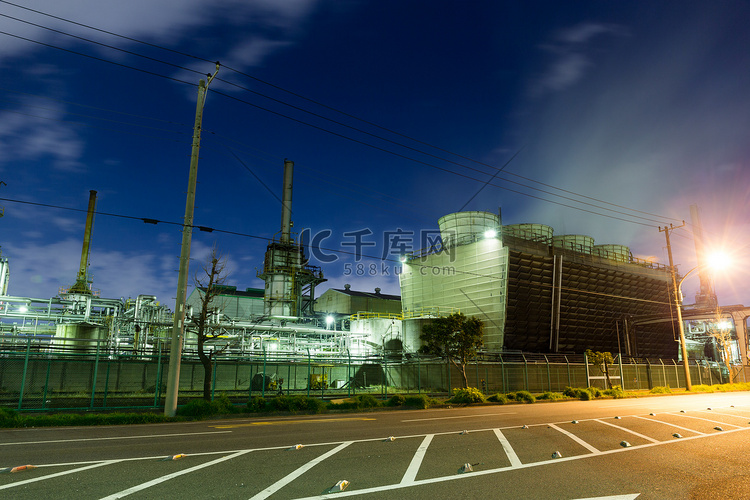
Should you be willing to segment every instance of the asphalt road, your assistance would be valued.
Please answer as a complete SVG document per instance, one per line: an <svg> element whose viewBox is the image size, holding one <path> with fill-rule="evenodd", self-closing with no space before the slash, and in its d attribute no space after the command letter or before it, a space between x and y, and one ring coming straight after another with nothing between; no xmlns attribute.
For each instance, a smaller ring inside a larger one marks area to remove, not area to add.
<svg viewBox="0 0 750 500"><path fill-rule="evenodd" d="M26 499L171 498L282 499L316 498L407 499L477 498L550 499L750 498L750 392L517 405L234 420L134 426L24 429L0 430L0 468L30 465L37 467L0 475L0 498Z"/></svg>

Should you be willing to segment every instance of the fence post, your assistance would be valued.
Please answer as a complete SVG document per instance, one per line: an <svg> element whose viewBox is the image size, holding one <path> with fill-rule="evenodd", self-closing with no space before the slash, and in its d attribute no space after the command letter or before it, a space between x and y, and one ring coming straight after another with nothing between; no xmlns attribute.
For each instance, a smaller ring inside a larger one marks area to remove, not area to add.
<svg viewBox="0 0 750 500"><path fill-rule="evenodd" d="M502 355L500 355L501 369L501 381L502 391L503 393L507 393L506 384L506 376L505 372L504 361L502 357Z"/></svg>
<svg viewBox="0 0 750 500"><path fill-rule="evenodd" d="M571 387L572 387L572 382L570 368L569 361L567 357L568 356L564 356L566 363L566 368L568 380L568 386Z"/></svg>
<svg viewBox="0 0 750 500"><path fill-rule="evenodd" d="M157 368L155 389L154 402L154 407L158 407L160 396L161 388L162 366L161 356L162 352L161 340L160 337L157 341Z"/></svg>
<svg viewBox="0 0 750 500"><path fill-rule="evenodd" d="M109 379L110 373L111 363L110 356L108 356L107 362L107 366L105 380L105 384L103 400L103 407L106 407L107 402L108 390Z"/></svg>
<svg viewBox="0 0 750 500"><path fill-rule="evenodd" d="M347 393L348 397L351 397L351 388L352 384L351 369L351 354L349 350L347 350L348 357L347 372L347 386L348 390Z"/></svg>
<svg viewBox="0 0 750 500"><path fill-rule="evenodd" d="M548 359L546 355L544 355L545 361L546 361L547 371L548 385L548 389L551 393L552 392L551 379L550 368L550 364Z"/></svg>
<svg viewBox="0 0 750 500"><path fill-rule="evenodd" d="M659 358L659 360L662 366L663 380L663 384L664 386L668 386L667 382L666 381L666 373L664 364L661 358Z"/></svg>
<svg viewBox="0 0 750 500"><path fill-rule="evenodd" d="M262 386L262 393L260 397L265 398L266 375L266 353L265 346L262 346L263 360Z"/></svg>
<svg viewBox="0 0 750 500"><path fill-rule="evenodd" d="M90 405L90 409L93 409L94 406L94 402L96 387L98 372L98 368L100 352L101 340L97 340L97 345L95 359L94 370L91 391Z"/></svg>
<svg viewBox="0 0 750 500"><path fill-rule="evenodd" d="M51 364L52 362L51 357L48 361L45 383L43 395L43 401L42 408L46 410L47 396L48 390L49 380L51 369Z"/></svg>
<svg viewBox="0 0 750 500"><path fill-rule="evenodd" d="M418 378L418 394L421 394L421 368L420 357L417 353Z"/></svg>
<svg viewBox="0 0 750 500"><path fill-rule="evenodd" d="M476 364L475 365L476 376L475 377L476 387L481 390L481 385L479 379L479 360L477 355L475 359Z"/></svg>
<svg viewBox="0 0 750 500"><path fill-rule="evenodd" d="M218 359L214 359L213 366L212 382L211 393L211 401L213 401L215 396L216 378L218 362Z"/></svg>
<svg viewBox="0 0 750 500"><path fill-rule="evenodd" d="M587 387L591 386L590 385L590 375L588 363L588 357L586 353L584 351L584 362L585 366L586 378Z"/></svg>
<svg viewBox="0 0 750 500"><path fill-rule="evenodd" d="M307 386L307 396L309 399L310 395L311 379L310 380L311 372L311 363L310 350L311 349L307 348L308 358L308 364L307 381L308 379Z"/></svg>
<svg viewBox="0 0 750 500"><path fill-rule="evenodd" d="M447 373L447 379L448 385L447 392L448 390L448 395L450 398L452 388L451 377L451 372L450 361L448 360L446 361Z"/></svg>
<svg viewBox="0 0 750 500"><path fill-rule="evenodd" d="M20 390L19 395L18 410L20 411L22 407L25 386L27 374L29 360L30 350L31 337L27 337L27 343L25 355L23 372L22 377Z"/></svg>
<svg viewBox="0 0 750 500"><path fill-rule="evenodd" d="M708 369L710 385L713 385L712 372L712 370L710 364L708 365Z"/></svg>
<svg viewBox="0 0 750 500"><path fill-rule="evenodd" d="M384 398L387 400L388 372L388 367L387 358L385 352L383 353L384 371L384 379L383 384L384 394Z"/></svg>
<svg viewBox="0 0 750 500"><path fill-rule="evenodd" d="M529 392L528 373L528 365L526 357L522 353L522 357L524 361L524 374L525 390Z"/></svg>
<svg viewBox="0 0 750 500"><path fill-rule="evenodd" d="M621 390L625 391L625 379L623 369L622 361L622 357L621 353L618 353L618 360L620 371Z"/></svg>

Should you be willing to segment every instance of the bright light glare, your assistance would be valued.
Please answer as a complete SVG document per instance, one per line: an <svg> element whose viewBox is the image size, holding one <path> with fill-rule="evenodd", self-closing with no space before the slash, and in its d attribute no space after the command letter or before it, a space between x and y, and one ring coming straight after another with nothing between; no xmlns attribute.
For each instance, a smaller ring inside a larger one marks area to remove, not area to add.
<svg viewBox="0 0 750 500"><path fill-rule="evenodd" d="M326 324L329 325L333 323L334 321L334 320L333 316L329 315L327 316L326 317Z"/></svg>
<svg viewBox="0 0 750 500"><path fill-rule="evenodd" d="M727 330L731 329L732 325L732 323L728 321L722 321L716 326L718 326L720 330Z"/></svg>
<svg viewBox="0 0 750 500"><path fill-rule="evenodd" d="M19 311L20 313L24 313L28 312L28 310L27 306L24 305L19 307Z"/></svg>
<svg viewBox="0 0 750 500"><path fill-rule="evenodd" d="M484 232L484 237L488 239L493 238L495 238L497 235L497 231L493 229L489 229Z"/></svg>
<svg viewBox="0 0 750 500"><path fill-rule="evenodd" d="M717 252L708 256L708 264L712 269L717 270L721 270L727 268L731 262L731 260L728 255L722 252Z"/></svg>
<svg viewBox="0 0 750 500"><path fill-rule="evenodd" d="M402 255L400 258L400 262L405 263L407 262L407 257L406 255Z"/></svg>

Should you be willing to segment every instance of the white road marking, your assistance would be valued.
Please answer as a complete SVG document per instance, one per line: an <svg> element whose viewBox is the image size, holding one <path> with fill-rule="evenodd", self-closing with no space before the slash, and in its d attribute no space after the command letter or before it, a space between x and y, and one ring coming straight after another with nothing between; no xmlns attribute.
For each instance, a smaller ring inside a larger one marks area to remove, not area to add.
<svg viewBox="0 0 750 500"><path fill-rule="evenodd" d="M522 465L521 461L513 449L511 445L507 439L502 433L500 429L493 429L504 450L510 461L512 467L517 467Z"/></svg>
<svg viewBox="0 0 750 500"><path fill-rule="evenodd" d="M682 414L675 414L675 415L686 418L689 418L701 420L721 425L727 425L738 428L742 427L734 424L730 424L723 422L709 419Z"/></svg>
<svg viewBox="0 0 750 500"><path fill-rule="evenodd" d="M483 417L505 415L512 415L516 412L504 412L502 413L481 414L477 415L454 416L442 417L435 417L431 418L415 419L401 420L402 423L407 422L418 422L440 420L455 419L459 419L479 417Z"/></svg>
<svg viewBox="0 0 750 500"><path fill-rule="evenodd" d="M254 496L249 500L262 500L267 498L280 489L312 468L316 465L350 445L354 441L348 441L341 444L335 448L327 452L294 471Z"/></svg>
<svg viewBox="0 0 750 500"><path fill-rule="evenodd" d="M153 486L157 485L166 481L218 463L236 458L251 451L252 450L245 450L199 465L180 471L169 474L141 484L102 498L101 500L115 500L146 489Z"/></svg>
<svg viewBox="0 0 750 500"><path fill-rule="evenodd" d="M630 429L597 419L593 419L597 422L613 427L632 434L647 440L651 442L656 443L660 442L660 441L634 431Z"/></svg>
<svg viewBox="0 0 750 500"><path fill-rule="evenodd" d="M600 450L599 450L583 440L574 434L568 431L561 428L554 424L547 424L552 428L557 430L562 433L566 435L575 441L580 444L593 453L600 453Z"/></svg>
<svg viewBox="0 0 750 500"><path fill-rule="evenodd" d="M434 436L434 434L427 434L415 453L402 479L400 484L406 484L414 482L415 479L430 443Z"/></svg>
<svg viewBox="0 0 750 500"><path fill-rule="evenodd" d="M107 465L113 464L119 462L116 460L108 460L110 461L98 462L98 463L75 469L51 474L36 478L16 482L0 486L0 490L6 489L33 483L53 478L87 470Z"/></svg>
<svg viewBox="0 0 750 500"><path fill-rule="evenodd" d="M184 433L150 435L128 436L105 437L99 438L84 438L74 439L54 440L36 441L0 443L0 446L26 445L60 443L78 442L97 441L115 440L128 439L150 439L163 437L188 436L221 434L226 433L230 433L233 431L210 431L208 432Z"/></svg>
<svg viewBox="0 0 750 500"><path fill-rule="evenodd" d="M600 497L587 498L575 499L578 500L635 500L641 494L630 494L610 496Z"/></svg>
<svg viewBox="0 0 750 500"><path fill-rule="evenodd" d="M651 422L658 423L677 428L682 430L701 435L705 435L705 433L692 429L684 427L674 424L655 419L638 416L632 416L635 418L643 419Z"/></svg>

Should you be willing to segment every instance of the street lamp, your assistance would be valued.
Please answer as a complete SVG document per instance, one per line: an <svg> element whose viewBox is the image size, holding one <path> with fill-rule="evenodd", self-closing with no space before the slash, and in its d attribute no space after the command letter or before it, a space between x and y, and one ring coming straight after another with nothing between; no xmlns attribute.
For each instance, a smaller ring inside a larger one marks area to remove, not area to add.
<svg viewBox="0 0 750 500"><path fill-rule="evenodd" d="M677 282L673 266L672 269L672 276L675 288L675 307L677 311L677 316L679 329L681 348L686 384L686 391L692 391L692 385L689 369L687 349L682 314L682 293L681 288L684 281L695 271L702 267L722 268L726 266L727 260L723 254L717 254L711 258L709 264L703 265L699 265L691 269Z"/></svg>

